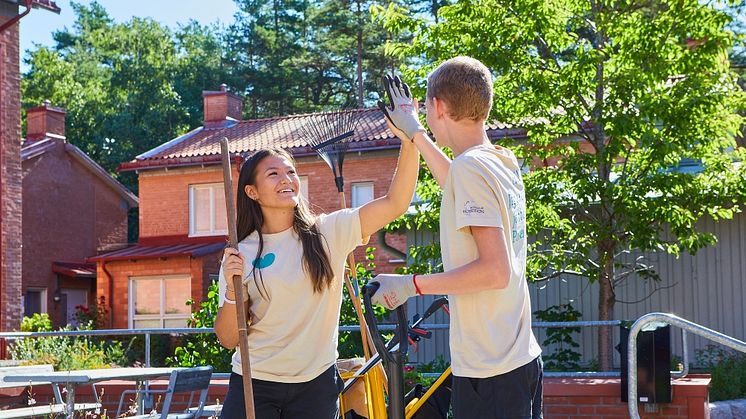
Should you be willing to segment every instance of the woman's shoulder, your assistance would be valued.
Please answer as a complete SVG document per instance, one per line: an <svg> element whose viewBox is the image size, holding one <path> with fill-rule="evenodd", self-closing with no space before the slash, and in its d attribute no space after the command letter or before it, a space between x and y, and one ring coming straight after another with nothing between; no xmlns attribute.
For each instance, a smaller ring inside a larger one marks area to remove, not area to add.
<svg viewBox="0 0 746 419"><path fill-rule="evenodd" d="M357 220L359 209L357 208L346 208L327 213L317 214L315 224L320 230L337 227L341 224L348 223Z"/></svg>

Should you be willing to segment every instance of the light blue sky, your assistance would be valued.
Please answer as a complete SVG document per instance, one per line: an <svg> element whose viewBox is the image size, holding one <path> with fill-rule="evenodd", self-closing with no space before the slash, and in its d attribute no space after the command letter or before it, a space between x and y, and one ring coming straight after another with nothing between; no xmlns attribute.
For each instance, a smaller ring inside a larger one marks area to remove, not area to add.
<svg viewBox="0 0 746 419"><path fill-rule="evenodd" d="M186 22L191 18L203 24L208 24L219 21L226 24L232 22L233 14L238 10L233 0L97 0L116 22L125 22L135 16L140 17L150 17L175 29L177 24ZM22 61L26 51L33 48L35 43L49 46L53 44L52 33L65 27L72 28L75 18L69 0L55 0L57 5L62 9L60 15L41 9L34 9L20 21L21 71L27 71ZM92 0L77 0L77 3L90 4Z"/></svg>

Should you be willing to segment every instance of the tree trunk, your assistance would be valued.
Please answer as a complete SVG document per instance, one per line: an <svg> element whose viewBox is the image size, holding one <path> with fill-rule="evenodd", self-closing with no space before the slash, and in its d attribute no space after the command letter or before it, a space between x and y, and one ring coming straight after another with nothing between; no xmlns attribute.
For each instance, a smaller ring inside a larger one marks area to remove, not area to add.
<svg viewBox="0 0 746 419"><path fill-rule="evenodd" d="M599 258L599 297L598 306L599 320L613 320L614 316L615 293L613 288L614 270L613 244L607 243L600 243L598 248ZM613 366L612 347L613 349L613 338L612 327L609 326L599 327L598 354L601 371L610 371Z"/></svg>

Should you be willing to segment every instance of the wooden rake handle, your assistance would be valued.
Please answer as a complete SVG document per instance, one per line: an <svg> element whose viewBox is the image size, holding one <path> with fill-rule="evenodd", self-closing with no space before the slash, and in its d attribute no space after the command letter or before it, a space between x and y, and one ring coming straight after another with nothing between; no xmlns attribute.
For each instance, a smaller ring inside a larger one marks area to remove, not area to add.
<svg viewBox="0 0 746 419"><path fill-rule="evenodd" d="M244 293L242 279L240 275L234 275L232 279L236 297L236 311L239 336L239 346L241 361L246 419L255 419L255 414L252 381L249 352L248 335L247 325L248 321L247 310L249 302ZM220 143L221 149L222 162L227 221L229 236L229 246L238 250L236 219L236 212L229 150L227 138L223 137Z"/></svg>

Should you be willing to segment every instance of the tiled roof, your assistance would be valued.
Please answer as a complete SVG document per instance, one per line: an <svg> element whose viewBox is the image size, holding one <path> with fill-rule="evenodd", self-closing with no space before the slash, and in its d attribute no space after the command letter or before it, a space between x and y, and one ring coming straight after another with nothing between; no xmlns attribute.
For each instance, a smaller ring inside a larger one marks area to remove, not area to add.
<svg viewBox="0 0 746 419"><path fill-rule="evenodd" d="M101 262L117 260L151 259L156 258L180 256L186 256L199 257L220 251L225 247L225 240L221 238L221 241L216 243L183 243L163 245L145 245L139 244L123 249L103 254L93 257L87 259L88 262Z"/></svg>
<svg viewBox="0 0 746 419"><path fill-rule="evenodd" d="M228 138L231 154L246 155L263 148L281 148L290 150L294 155L314 154L310 144L302 136L302 128L305 124L314 122L314 118L332 117L333 113L318 113L239 121L227 121L225 125L217 128L204 127L199 128L139 156L132 162L122 164L119 170L132 170L145 167L168 166L175 163L190 164L219 161L220 157L220 140L224 137ZM379 109L356 109L342 112L355 114L359 121L350 145L350 149L387 147L392 148L398 147L398 140L388 129Z"/></svg>
<svg viewBox="0 0 746 419"><path fill-rule="evenodd" d="M262 148L286 148L296 156L314 155L311 145L304 139L302 127L306 124L312 123L319 118L330 117L340 113L353 113L360 119L349 147L350 150L363 151L399 147L399 141L386 125L382 112L376 108L336 112L294 115L261 119L237 121L227 120L222 123L200 127L136 157L133 161L120 164L119 171L126 171L158 167L216 163L220 162L220 140L224 137L228 138L231 155L244 156ZM525 131L498 123L490 123L487 129L491 138L518 137L525 136Z"/></svg>

